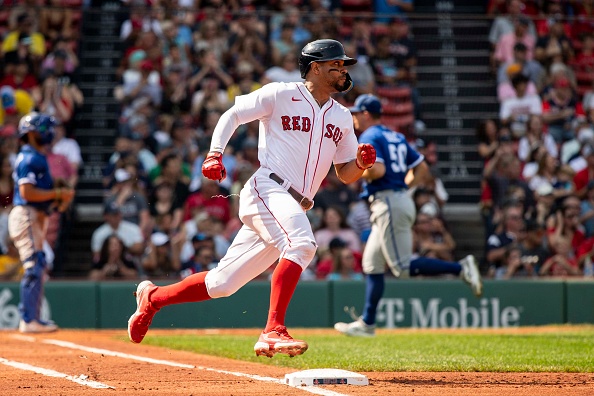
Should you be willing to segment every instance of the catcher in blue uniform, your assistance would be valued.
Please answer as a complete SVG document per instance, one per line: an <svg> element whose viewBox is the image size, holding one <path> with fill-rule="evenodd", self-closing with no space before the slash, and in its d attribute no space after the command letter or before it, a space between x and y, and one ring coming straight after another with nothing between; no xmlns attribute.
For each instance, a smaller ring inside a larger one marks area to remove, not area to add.
<svg viewBox="0 0 594 396"><path fill-rule="evenodd" d="M42 249L47 229L47 216L51 210L65 210L74 197L74 191L67 187L55 188L48 166L46 155L54 136L54 127L56 123L54 117L36 112L32 112L22 117L19 123L18 131L22 146L15 162L13 176L15 183L14 206L9 215L9 234L18 252L24 268L24 275L21 281L19 310L21 315L19 331L26 333L54 332L58 327L52 322L45 322L40 319L40 309L43 296L43 285L46 272L46 259Z"/></svg>

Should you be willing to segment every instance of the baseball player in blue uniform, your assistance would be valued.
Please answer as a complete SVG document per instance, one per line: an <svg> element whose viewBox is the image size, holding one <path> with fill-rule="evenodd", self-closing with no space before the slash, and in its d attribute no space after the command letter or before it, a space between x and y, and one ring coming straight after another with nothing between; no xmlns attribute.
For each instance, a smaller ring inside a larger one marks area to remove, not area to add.
<svg viewBox="0 0 594 396"><path fill-rule="evenodd" d="M54 128L56 121L54 117L35 112L22 116L18 126L19 136L23 144L15 161L13 177L15 182L14 206L9 215L8 224L10 236L18 252L25 271L21 281L19 310L21 315L19 330L24 333L38 333L55 331L58 327L52 322L45 322L40 319L40 309L43 296L43 286L46 273L46 262L43 246L46 234L48 213L54 206L65 207L70 203L75 193L71 188L55 188L49 170L45 155L54 136Z"/></svg>
<svg viewBox="0 0 594 396"><path fill-rule="evenodd" d="M429 169L422 156L407 143L405 136L388 128L380 123L381 103L377 97L365 93L356 99L354 107L350 108L356 130L363 131L359 138L359 143L371 144L376 150L376 163L363 173L364 184L362 198L367 199L370 205L372 228L363 255L362 265L366 278L366 299L363 314L359 319L354 315L354 322L348 323L341 322L335 324L335 329L342 333L353 336L374 336L375 330L376 310L384 291L384 275L386 263L396 277L427 275L453 274L458 275L469 284L474 294L479 297L482 293L482 282L476 261L473 256L468 256L459 262L452 262L423 257L412 259L412 227L415 221L416 211L414 202L406 190L429 179ZM414 173L414 178L410 185L405 184L405 177L411 168Z"/></svg>

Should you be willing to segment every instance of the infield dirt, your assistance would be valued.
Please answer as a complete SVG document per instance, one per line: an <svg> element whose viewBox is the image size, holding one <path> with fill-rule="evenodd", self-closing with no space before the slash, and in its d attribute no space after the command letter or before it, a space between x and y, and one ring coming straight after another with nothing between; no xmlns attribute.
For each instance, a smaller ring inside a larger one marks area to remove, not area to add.
<svg viewBox="0 0 594 396"><path fill-rule="evenodd" d="M113 387L113 389L93 389L62 378L54 378L0 364L0 394L8 396L35 395L43 396L114 395L185 395L242 396L246 395L285 396L312 394L303 390L276 383L259 381L255 376L283 379L284 375L296 370L203 355L119 341L116 337L126 337L125 330L62 330L52 334L23 337L15 331L0 331L0 358L52 370L75 377L81 376ZM502 373L444 372L366 372L371 385L362 387L339 385L327 385L320 388L342 395L372 396L397 395L436 396L456 395L465 396L507 395L524 396L594 395L594 373ZM192 368L172 367L62 347L42 342L49 339L66 341L84 346L196 366ZM204 334L204 330L153 330L150 334ZM240 330L221 330L221 334L253 335L256 340L259 332L255 329ZM334 334L332 330L317 329L310 332ZM239 377L225 372L246 373L252 377ZM555 328L543 328L538 331L553 331Z"/></svg>

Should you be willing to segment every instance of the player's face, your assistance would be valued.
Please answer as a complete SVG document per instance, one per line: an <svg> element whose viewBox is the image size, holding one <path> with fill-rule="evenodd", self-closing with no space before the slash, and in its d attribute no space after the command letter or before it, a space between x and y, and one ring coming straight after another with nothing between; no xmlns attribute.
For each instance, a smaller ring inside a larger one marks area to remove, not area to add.
<svg viewBox="0 0 594 396"><path fill-rule="evenodd" d="M347 70L344 65L344 60L330 60L332 61L320 62L320 68L322 71L326 81L336 92L341 92L347 89L348 85L346 76Z"/></svg>
<svg viewBox="0 0 594 396"><path fill-rule="evenodd" d="M35 149L43 153L47 153L50 149L50 145L43 142L43 139L41 135L37 132L30 132L30 142L33 141L32 145L36 148Z"/></svg>

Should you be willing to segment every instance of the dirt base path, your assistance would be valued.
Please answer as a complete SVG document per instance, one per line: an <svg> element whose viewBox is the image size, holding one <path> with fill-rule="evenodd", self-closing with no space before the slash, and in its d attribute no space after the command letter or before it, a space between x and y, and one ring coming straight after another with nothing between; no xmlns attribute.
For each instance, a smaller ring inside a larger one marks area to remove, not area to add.
<svg viewBox="0 0 594 396"><path fill-rule="evenodd" d="M504 395L525 396L594 395L594 374L548 373L464 373L404 372L364 373L370 380L370 386L331 385L306 389L293 388L281 383L284 375L294 370L142 345L136 345L113 338L126 336L124 330L89 331L62 330L53 334L24 336L14 331L0 331L0 393L7 396L142 395L184 395L241 396L248 395L283 396L319 394L327 396L355 395L362 396L406 395L425 396L441 396L450 395L469 396ZM252 329L232 332L257 335L257 331ZM172 334L173 331L153 330L152 334ZM187 333L190 331L174 331L178 333ZM107 388L92 388L100 385Z"/></svg>

